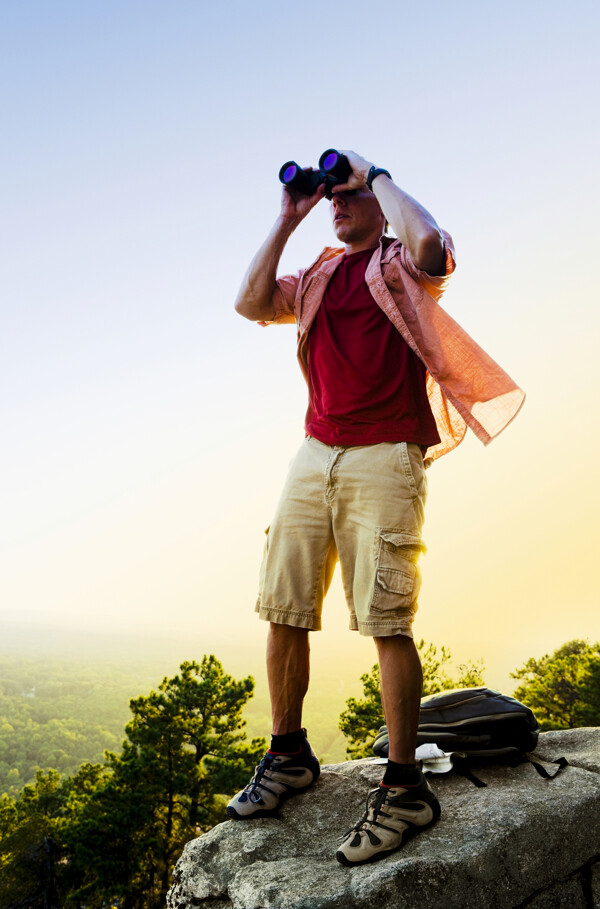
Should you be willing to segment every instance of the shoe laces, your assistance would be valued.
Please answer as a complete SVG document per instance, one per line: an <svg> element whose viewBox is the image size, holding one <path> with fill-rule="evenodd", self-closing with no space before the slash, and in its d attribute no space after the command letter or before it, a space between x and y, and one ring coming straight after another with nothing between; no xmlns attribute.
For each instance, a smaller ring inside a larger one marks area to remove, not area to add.
<svg viewBox="0 0 600 909"><path fill-rule="evenodd" d="M245 790L249 795L255 795L260 796L260 793L257 791L261 786L263 778L267 772L271 769L271 766L276 756L266 753L260 763L255 768L255 775L247 786Z"/></svg>
<svg viewBox="0 0 600 909"><path fill-rule="evenodd" d="M382 806L386 800L388 792L380 786L368 792L366 800L364 814L356 824L351 827L348 831L338 838L340 842L346 839L351 833L359 831L365 823L377 824L377 818L381 812ZM369 817L371 811L373 817Z"/></svg>

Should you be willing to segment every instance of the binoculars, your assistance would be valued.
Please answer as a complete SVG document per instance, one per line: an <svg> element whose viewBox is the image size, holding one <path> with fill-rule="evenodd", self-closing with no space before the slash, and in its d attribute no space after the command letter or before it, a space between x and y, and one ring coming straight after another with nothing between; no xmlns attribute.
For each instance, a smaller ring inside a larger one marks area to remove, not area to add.
<svg viewBox="0 0 600 909"><path fill-rule="evenodd" d="M303 169L294 161L286 162L279 171L279 180L286 186L303 195L309 196L313 195L321 184L325 183L325 195L331 201L333 185L346 183L352 173L352 169L346 156L334 149L326 149L319 159L319 169L307 171Z"/></svg>

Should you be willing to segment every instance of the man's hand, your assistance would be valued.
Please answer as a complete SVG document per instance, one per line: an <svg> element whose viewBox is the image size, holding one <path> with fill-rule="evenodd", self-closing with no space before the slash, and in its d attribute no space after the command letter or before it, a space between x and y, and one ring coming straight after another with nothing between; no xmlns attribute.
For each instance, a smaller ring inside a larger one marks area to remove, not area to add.
<svg viewBox="0 0 600 909"><path fill-rule="evenodd" d="M348 183L335 185L332 189L332 194L345 191L357 189L365 185L372 163L368 161L353 151L349 150L340 150L341 154L345 155L352 169L352 173L347 182Z"/></svg>
<svg viewBox="0 0 600 909"><path fill-rule="evenodd" d="M382 175L373 182L372 190L386 219L400 241L409 251L416 266L433 276L445 275L445 250L443 237L437 224L428 211L387 177ZM365 185L372 163L351 151L342 149L341 153L346 156L352 169L352 174L346 184L335 185L332 189L332 194L359 189Z"/></svg>
<svg viewBox="0 0 600 909"><path fill-rule="evenodd" d="M236 312L251 320L264 324L274 319L273 295L276 285L276 276L279 260L289 238L299 224L314 207L325 196L325 184L320 184L316 192L311 196L307 196L283 186L280 213L269 235L253 259L240 287L235 305Z"/></svg>
<svg viewBox="0 0 600 909"><path fill-rule="evenodd" d="M295 227L301 222L312 209L325 195L325 184L320 184L315 193L311 196L307 196L296 191L285 185L283 186L282 193L280 217L285 221L290 223ZM312 168L306 168L306 170L311 172Z"/></svg>

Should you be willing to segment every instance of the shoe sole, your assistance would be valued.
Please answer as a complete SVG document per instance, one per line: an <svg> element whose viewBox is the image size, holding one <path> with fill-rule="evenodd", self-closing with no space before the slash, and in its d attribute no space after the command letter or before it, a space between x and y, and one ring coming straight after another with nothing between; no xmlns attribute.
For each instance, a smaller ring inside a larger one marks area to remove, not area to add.
<svg viewBox="0 0 600 909"><path fill-rule="evenodd" d="M351 861L342 851L337 851L335 855L338 862L347 867L353 867L375 862L385 858L393 854L404 846L408 840L420 833L435 825L441 816L441 811L438 803L438 810L434 814L434 818L427 824L422 826L410 825L403 833L402 840L398 845L391 849L383 850L375 854L368 858L357 861Z"/></svg>
<svg viewBox="0 0 600 909"><path fill-rule="evenodd" d="M233 807L229 806L226 809L227 817L232 820L250 820L262 817L272 817L277 815L280 807L289 798L307 791L318 779L318 776L308 785L298 789L291 789L285 792L280 795L278 804L273 809L258 809L251 814L246 815L238 813Z"/></svg>

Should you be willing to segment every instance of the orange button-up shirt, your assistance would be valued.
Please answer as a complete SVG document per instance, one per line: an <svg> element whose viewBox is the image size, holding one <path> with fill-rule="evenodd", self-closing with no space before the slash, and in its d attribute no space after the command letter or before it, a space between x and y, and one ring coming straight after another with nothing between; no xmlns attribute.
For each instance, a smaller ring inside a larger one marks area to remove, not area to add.
<svg viewBox="0 0 600 909"><path fill-rule="evenodd" d="M525 394L508 375L445 311L438 302L455 267L455 255L451 237L443 231L446 253L446 274L440 277L431 276L415 266L408 250L397 240L383 237L367 268L365 278L372 296L407 342L427 367L427 391L441 442L427 450L426 459L437 458L455 448L463 438L468 425L483 443L487 444L505 428L522 406ZM323 250L313 264L295 275L278 278L273 297L275 316L271 324L298 323L298 358L303 375L308 378L308 335L330 279L343 257L344 249L327 247Z"/></svg>

